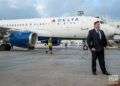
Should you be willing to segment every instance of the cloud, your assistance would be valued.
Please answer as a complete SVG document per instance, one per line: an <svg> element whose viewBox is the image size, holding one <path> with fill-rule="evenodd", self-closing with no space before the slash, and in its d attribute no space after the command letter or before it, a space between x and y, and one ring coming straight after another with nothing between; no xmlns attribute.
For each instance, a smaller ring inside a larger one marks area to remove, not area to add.
<svg viewBox="0 0 120 86"><path fill-rule="evenodd" d="M57 16L64 16L71 15L75 12L79 10L83 10L85 13L85 15L94 16L98 16L109 17L115 19L120 19L120 13L119 11L120 7L119 2L120 4L120 0L0 0L0 18L5 18L9 19L16 18L23 18L40 17Z"/></svg>
<svg viewBox="0 0 120 86"><path fill-rule="evenodd" d="M0 3L0 18L3 19L9 19L22 18L26 18L37 17L38 15L38 13L36 11L34 6L33 5L33 1L31 0L1 0Z"/></svg>
<svg viewBox="0 0 120 86"><path fill-rule="evenodd" d="M46 6L42 4L38 4L36 5L35 6L37 13L38 11L39 16L48 16L45 12L47 8L46 7Z"/></svg>

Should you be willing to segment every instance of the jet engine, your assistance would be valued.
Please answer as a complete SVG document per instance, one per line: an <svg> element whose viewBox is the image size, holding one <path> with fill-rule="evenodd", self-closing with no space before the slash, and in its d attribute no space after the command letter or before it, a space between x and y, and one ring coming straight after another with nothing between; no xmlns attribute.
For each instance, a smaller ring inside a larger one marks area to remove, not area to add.
<svg viewBox="0 0 120 86"><path fill-rule="evenodd" d="M11 45L11 46L15 46L25 48L34 49L35 44L37 40L37 34L32 32L26 32L14 31L16 32L12 32L9 37L9 41Z"/></svg>

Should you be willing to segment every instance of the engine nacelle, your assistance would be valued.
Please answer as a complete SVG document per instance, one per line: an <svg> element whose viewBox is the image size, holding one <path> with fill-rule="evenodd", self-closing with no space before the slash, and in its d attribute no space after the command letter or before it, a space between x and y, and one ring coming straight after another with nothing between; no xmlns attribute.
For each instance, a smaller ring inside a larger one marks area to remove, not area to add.
<svg viewBox="0 0 120 86"><path fill-rule="evenodd" d="M29 32L25 32L15 31L17 32L12 32L9 37L9 41L11 45L11 46L15 46L25 48L30 48L31 49L32 47L33 49L37 40L37 34L35 33Z"/></svg>

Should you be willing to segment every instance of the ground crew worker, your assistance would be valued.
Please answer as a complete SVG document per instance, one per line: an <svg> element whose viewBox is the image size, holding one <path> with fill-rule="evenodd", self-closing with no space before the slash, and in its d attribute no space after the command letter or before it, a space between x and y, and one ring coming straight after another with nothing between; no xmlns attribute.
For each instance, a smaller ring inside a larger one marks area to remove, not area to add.
<svg viewBox="0 0 120 86"><path fill-rule="evenodd" d="M49 38L48 41L48 47L50 54L54 53L52 51L53 46L52 43L52 38Z"/></svg>

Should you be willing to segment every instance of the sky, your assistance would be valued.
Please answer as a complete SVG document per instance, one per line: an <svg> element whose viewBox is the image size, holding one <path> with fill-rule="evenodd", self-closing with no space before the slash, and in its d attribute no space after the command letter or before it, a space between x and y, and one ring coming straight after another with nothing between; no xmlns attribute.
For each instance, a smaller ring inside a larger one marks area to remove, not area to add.
<svg viewBox="0 0 120 86"><path fill-rule="evenodd" d="M34 18L45 17L62 16L70 16L74 13L78 11L84 11L84 14L88 16L98 16L108 18L120 20L120 0L0 0L0 19L18 19L23 18L21 19L30 18Z"/></svg>

